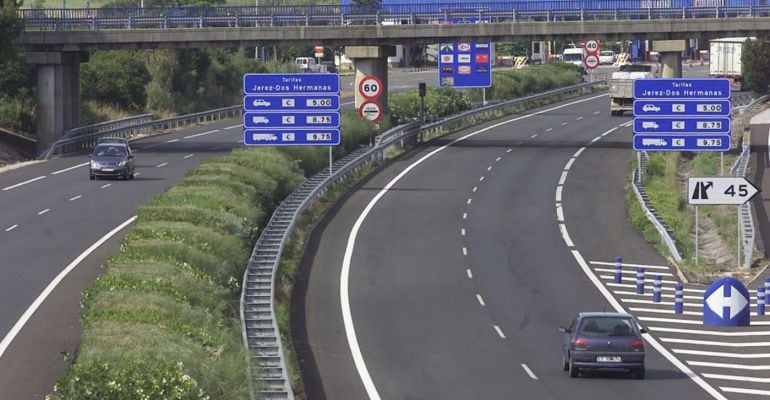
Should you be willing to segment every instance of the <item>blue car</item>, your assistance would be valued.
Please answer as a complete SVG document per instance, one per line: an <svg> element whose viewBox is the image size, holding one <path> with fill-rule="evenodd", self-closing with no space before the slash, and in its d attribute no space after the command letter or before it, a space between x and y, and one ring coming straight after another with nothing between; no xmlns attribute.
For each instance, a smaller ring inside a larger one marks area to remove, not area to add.
<svg viewBox="0 0 770 400"><path fill-rule="evenodd" d="M564 334L562 349L562 369L569 372L570 377L578 377L581 370L590 369L621 369L630 371L639 379L645 379L645 348L642 334L647 332L639 326L631 315L623 313L591 312L584 312L578 314L568 328L560 327L559 331Z"/></svg>
<svg viewBox="0 0 770 400"><path fill-rule="evenodd" d="M125 144L117 143L102 143L97 145L89 156L90 160L89 167L89 176L91 180L102 177L121 177L125 179L133 179L135 168L134 157L130 150Z"/></svg>

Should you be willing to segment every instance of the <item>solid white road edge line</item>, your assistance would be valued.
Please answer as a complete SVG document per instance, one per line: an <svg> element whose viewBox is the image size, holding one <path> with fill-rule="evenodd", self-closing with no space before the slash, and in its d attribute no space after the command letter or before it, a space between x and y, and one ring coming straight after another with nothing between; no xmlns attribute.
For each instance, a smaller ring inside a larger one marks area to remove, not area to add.
<svg viewBox="0 0 770 400"><path fill-rule="evenodd" d="M530 378L534 380L538 380L538 378L534 373L526 364L522 363L521 366Z"/></svg>
<svg viewBox="0 0 770 400"><path fill-rule="evenodd" d="M83 261L87 257L104 243L127 226L135 221L137 217L133 216L113 229L88 248L76 258L50 282L14 325L0 343L0 359L14 339L32 316L63 279Z"/></svg>
<svg viewBox="0 0 770 400"><path fill-rule="evenodd" d="M714 398L720 400L728 400L723 395L699 376L672 354L653 337L648 333L642 334L647 342L695 383ZM626 312L621 305L614 297L591 269L578 250L573 249L572 254L580 266L584 273L615 310L618 312ZM583 147L574 154L575 159L587 148ZM557 186L558 191L561 186Z"/></svg>
<svg viewBox="0 0 770 400"><path fill-rule="evenodd" d="M217 132L220 130L216 129L218 130L213 130L201 133L185 136L182 138L187 139L188 139L206 135Z"/></svg>
<svg viewBox="0 0 770 400"><path fill-rule="evenodd" d="M51 173L51 175L55 175L66 172L76 169L80 167L89 165L89 162L83 162L85 163L78 164L74 166L57 171Z"/></svg>
<svg viewBox="0 0 770 400"><path fill-rule="evenodd" d="M27 184L30 183L46 178L46 176L40 176L23 182L6 187L2 189L4 191L11 190Z"/></svg>
<svg viewBox="0 0 770 400"><path fill-rule="evenodd" d="M574 247L574 243L572 241L567 230L566 229L565 225L563 223L558 225L561 232L563 239L564 240L568 247Z"/></svg>
<svg viewBox="0 0 770 400"><path fill-rule="evenodd" d="M359 230L368 215L377 203L392 187L412 170L434 155L454 144L479 134L513 122L529 118L573 105L605 97L606 93L574 101L529 114L502 121L460 137L447 144L432 151L410 164L373 197L361 213L351 229L346 245L340 276L340 296L341 308L346 337L350 348L355 365L370 400L380 400L380 396L365 364L357 338L352 318L349 295L349 280L352 256Z"/></svg>

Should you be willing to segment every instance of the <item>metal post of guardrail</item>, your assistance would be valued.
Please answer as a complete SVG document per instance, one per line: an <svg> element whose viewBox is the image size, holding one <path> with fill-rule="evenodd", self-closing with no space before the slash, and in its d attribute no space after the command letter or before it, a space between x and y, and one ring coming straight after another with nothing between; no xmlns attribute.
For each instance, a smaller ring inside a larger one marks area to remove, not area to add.
<svg viewBox="0 0 770 400"><path fill-rule="evenodd" d="M683 312L683 285L681 284L676 284L675 288L675 292L674 313L677 314L682 314Z"/></svg>
<svg viewBox="0 0 770 400"><path fill-rule="evenodd" d="M583 21L584 19L584 9L581 8L580 11L580 20Z"/></svg>
<svg viewBox="0 0 770 400"><path fill-rule="evenodd" d="M622 258L620 257L615 257L614 262L615 262L614 271L614 283L622 283Z"/></svg>
<svg viewBox="0 0 770 400"><path fill-rule="evenodd" d="M618 20L618 10L616 7L614 10L614 20Z"/></svg>
<svg viewBox="0 0 770 400"><path fill-rule="evenodd" d="M682 19L686 19L686 10L683 6L682 11Z"/></svg>
<svg viewBox="0 0 770 400"><path fill-rule="evenodd" d="M661 275L656 275L654 279L653 286L653 302L656 303L660 303L661 301L662 279Z"/></svg>
<svg viewBox="0 0 770 400"><path fill-rule="evenodd" d="M645 269L640 267L641 268L637 268L636 273L636 293L639 294L644 294L644 281Z"/></svg>
<svg viewBox="0 0 770 400"><path fill-rule="evenodd" d="M717 4L715 7L716 13L715 18L719 18L720 16L719 7Z"/></svg>
<svg viewBox="0 0 770 400"><path fill-rule="evenodd" d="M757 288L757 304L756 311L758 316L764 316L765 314L765 304L766 294L765 287L761 286Z"/></svg>
<svg viewBox="0 0 770 400"><path fill-rule="evenodd" d="M513 9L512 12L512 18L513 22L516 22L517 19L516 10L517 9Z"/></svg>

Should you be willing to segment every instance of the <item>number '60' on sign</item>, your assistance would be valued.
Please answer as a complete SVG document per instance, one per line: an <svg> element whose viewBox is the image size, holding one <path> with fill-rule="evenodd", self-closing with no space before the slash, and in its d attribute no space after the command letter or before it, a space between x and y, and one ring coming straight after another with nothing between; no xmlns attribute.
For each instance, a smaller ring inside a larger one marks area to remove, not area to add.
<svg viewBox="0 0 770 400"><path fill-rule="evenodd" d="M366 76L359 81L358 90L363 97L367 99L375 99L379 97L382 93L383 89L383 85L381 80L376 76Z"/></svg>

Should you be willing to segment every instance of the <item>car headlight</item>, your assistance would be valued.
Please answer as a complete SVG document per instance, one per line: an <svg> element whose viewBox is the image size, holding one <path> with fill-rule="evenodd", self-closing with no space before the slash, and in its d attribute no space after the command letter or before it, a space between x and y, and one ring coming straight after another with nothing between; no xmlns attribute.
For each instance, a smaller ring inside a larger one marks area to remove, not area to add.
<svg viewBox="0 0 770 400"><path fill-rule="evenodd" d="M98 162L94 160L91 160L90 163L91 168L98 168L99 166Z"/></svg>
<svg viewBox="0 0 770 400"><path fill-rule="evenodd" d="M122 161L120 161L118 165L118 166L122 167L126 165L126 161L124 160Z"/></svg>

